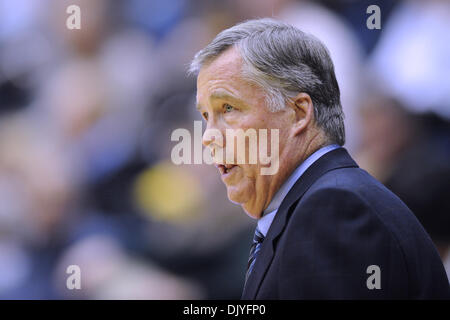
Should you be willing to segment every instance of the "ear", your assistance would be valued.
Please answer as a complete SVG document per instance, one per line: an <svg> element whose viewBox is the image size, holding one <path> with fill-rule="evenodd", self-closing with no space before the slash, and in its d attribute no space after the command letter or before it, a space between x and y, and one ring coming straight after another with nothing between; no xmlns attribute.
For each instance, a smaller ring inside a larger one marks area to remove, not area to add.
<svg viewBox="0 0 450 320"><path fill-rule="evenodd" d="M292 132L294 136L298 135L304 131L313 120L314 116L314 107L311 98L307 93L301 92L290 101L292 101L291 106L295 113L295 122L292 128L293 132Z"/></svg>

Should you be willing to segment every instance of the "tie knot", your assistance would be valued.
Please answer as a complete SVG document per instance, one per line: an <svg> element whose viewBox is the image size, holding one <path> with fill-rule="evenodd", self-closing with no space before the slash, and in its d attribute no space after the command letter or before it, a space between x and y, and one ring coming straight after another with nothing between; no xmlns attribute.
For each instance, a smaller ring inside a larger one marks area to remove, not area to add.
<svg viewBox="0 0 450 320"><path fill-rule="evenodd" d="M264 239L264 237L262 233L261 233L256 227L255 232L253 239L253 242L256 243L262 243Z"/></svg>

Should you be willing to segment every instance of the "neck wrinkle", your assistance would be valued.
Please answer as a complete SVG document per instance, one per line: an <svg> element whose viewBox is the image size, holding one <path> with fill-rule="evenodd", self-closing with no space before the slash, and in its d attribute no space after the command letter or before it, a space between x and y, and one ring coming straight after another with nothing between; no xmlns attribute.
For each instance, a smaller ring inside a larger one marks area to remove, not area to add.
<svg viewBox="0 0 450 320"><path fill-rule="evenodd" d="M270 192L269 190L269 195L267 198L261 213L260 216L261 218L263 213L267 208L276 194L283 184L297 167L316 151L322 147L326 145L320 131L316 131L313 136L309 141L304 149L305 150L302 154L297 161L289 161L289 160L293 158L288 155L284 154L284 156L289 162L288 166L289 168L281 177L281 175L274 179L272 185L274 186ZM281 160L281 155L280 158L280 163L282 163Z"/></svg>

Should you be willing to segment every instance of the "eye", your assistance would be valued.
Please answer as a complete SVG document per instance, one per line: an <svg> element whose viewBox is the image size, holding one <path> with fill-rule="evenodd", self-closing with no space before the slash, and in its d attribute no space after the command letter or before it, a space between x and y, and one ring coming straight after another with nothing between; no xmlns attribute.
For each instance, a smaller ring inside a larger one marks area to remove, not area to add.
<svg viewBox="0 0 450 320"><path fill-rule="evenodd" d="M224 107L223 105L225 113L230 112L234 110L234 107L228 104L224 104Z"/></svg>
<svg viewBox="0 0 450 320"><path fill-rule="evenodd" d="M206 121L207 119L208 121L208 113L207 112L203 112L202 115Z"/></svg>

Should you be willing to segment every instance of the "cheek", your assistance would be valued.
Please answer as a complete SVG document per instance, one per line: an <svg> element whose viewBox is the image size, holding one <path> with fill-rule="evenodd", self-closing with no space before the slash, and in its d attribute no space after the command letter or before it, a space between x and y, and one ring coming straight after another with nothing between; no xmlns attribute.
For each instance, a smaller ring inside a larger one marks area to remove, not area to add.
<svg viewBox="0 0 450 320"><path fill-rule="evenodd" d="M255 190L256 190L254 182L251 180L246 178L242 178L237 184L229 186L227 189L229 199L238 203L245 203L250 201L254 198L256 193Z"/></svg>
<svg viewBox="0 0 450 320"><path fill-rule="evenodd" d="M232 201L236 203L242 204L247 203L253 200L256 194L255 180L248 176L250 172L241 167L240 172L236 177L236 182L231 184L227 185L227 192L228 198Z"/></svg>
<svg viewBox="0 0 450 320"><path fill-rule="evenodd" d="M242 169L242 174L243 172L242 178L250 180L254 182L256 181L258 172L259 166L258 164L242 164L244 165L240 165Z"/></svg>
<svg viewBox="0 0 450 320"><path fill-rule="evenodd" d="M237 183L233 185L230 185L227 189L228 198L232 201L243 205L245 204L248 208L252 208L263 200L264 200L268 185L268 176L263 176L259 174L260 169L260 165L246 165L242 170L242 174L239 178Z"/></svg>
<svg viewBox="0 0 450 320"><path fill-rule="evenodd" d="M236 176L235 183L230 185L231 189L229 190L236 194L239 193L242 198L241 200L249 201L249 199L253 197L256 189L256 185L258 178L257 172L259 171L257 165L250 165L240 165L239 172Z"/></svg>

